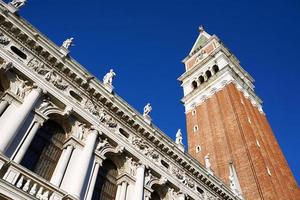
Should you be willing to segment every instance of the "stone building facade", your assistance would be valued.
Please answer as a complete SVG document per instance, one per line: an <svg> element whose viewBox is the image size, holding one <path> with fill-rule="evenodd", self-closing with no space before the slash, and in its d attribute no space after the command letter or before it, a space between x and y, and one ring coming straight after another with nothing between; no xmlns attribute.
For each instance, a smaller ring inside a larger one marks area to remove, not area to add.
<svg viewBox="0 0 300 200"><path fill-rule="evenodd" d="M181 131L178 131L175 143L151 123L151 107L149 103L145 108L143 116L114 93L112 81L115 75L113 70L106 74L102 83L95 78L70 56L69 49L72 45L72 38L66 40L62 46L57 46L31 25L19 16L18 11L27 1L21 0L15 0L10 3L0 2L0 199L9 199L18 200L29 199L52 200L70 199L95 200L182 200L186 199L203 200L215 200L219 199L232 200L242 198L224 182L211 173L209 158L206 158L206 166L201 165L198 161L183 151Z"/></svg>
<svg viewBox="0 0 300 200"><path fill-rule="evenodd" d="M296 182L284 156L272 131L261 105L262 102L254 91L253 79L241 66L238 60L222 43L217 36L209 34L200 26L200 33L198 38L189 54L184 60L186 71L179 79L181 81L184 92L184 97L182 100L185 106L187 126L188 142L188 153L205 165L206 160L202 157L210 158L210 173L219 177L230 186L233 191L240 196L246 199L271 199L275 200L284 199L300 199L300 193Z"/></svg>

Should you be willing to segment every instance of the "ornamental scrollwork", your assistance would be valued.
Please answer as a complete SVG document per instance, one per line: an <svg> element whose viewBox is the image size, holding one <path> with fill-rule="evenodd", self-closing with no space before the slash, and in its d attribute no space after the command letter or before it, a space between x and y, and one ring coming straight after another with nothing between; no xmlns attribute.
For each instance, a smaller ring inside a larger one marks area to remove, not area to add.
<svg viewBox="0 0 300 200"><path fill-rule="evenodd" d="M67 89L69 85L64 81L60 75L52 69L48 69L44 64L35 58L33 58L28 62L27 66L31 68L35 71L40 75L44 77L45 80L51 83L57 88L60 90L64 90L63 91Z"/></svg>
<svg viewBox="0 0 300 200"><path fill-rule="evenodd" d="M135 148L137 148L139 151L152 160L158 163L160 163L160 156L158 152L148 144L140 138L134 136L131 138L131 142Z"/></svg>
<svg viewBox="0 0 300 200"><path fill-rule="evenodd" d="M5 46L9 44L11 40L2 33L0 31L0 44L4 45Z"/></svg>

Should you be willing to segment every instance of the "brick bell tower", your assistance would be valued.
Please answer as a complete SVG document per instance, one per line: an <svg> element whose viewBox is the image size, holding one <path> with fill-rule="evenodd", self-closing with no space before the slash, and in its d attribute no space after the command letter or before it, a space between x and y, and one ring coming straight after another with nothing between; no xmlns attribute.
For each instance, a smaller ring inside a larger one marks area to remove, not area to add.
<svg viewBox="0 0 300 200"><path fill-rule="evenodd" d="M264 199L280 200L278 199L288 200L300 199L299 189L291 171L262 109L261 101L254 91L253 79L241 66L239 61L222 43L217 36L208 34L201 26L199 29L200 33L188 56L183 60L186 70L184 74L180 76L179 80L184 91L184 96L182 100L185 107L187 126L188 148L189 153L208 168L212 175L216 175L229 185L236 195L248 200Z"/></svg>

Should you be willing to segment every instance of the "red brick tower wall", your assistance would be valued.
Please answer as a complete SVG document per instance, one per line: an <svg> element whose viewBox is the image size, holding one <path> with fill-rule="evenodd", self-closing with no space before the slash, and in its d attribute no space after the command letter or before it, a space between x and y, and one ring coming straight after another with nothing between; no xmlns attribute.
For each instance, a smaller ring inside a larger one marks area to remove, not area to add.
<svg viewBox="0 0 300 200"><path fill-rule="evenodd" d="M233 161L245 199L252 200L260 199L285 200L299 200L299 190L296 182L266 118L264 114L260 113L244 95L231 83L209 98L206 101L195 108L196 112L193 116L192 111L186 113L188 140L188 150L191 155L204 164L204 156L209 153L213 171L215 175L221 178L224 182L229 184L229 162ZM196 154L196 146L201 146L201 151ZM199 127L198 131L194 132L195 124Z"/></svg>

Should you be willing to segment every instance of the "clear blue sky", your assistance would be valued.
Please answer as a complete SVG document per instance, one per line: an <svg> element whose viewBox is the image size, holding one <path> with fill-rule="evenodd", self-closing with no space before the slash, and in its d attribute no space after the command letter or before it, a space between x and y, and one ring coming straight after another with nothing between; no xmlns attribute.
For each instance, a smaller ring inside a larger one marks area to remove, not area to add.
<svg viewBox="0 0 300 200"><path fill-rule="evenodd" d="M152 116L155 124L171 137L174 138L177 128L185 129L185 119L183 105L179 102L183 94L182 90L177 79L184 71L184 67L181 61L188 53L198 34L198 25L204 24L207 32L217 35L232 51L240 60L242 65L256 80L256 92L264 101L264 109L296 178L300 183L300 158L299 154L300 120L299 113L300 91L298 74L300 70L299 62L300 56L300 0L240 1L221 0L211 1L189 0L154 0L150 1L132 0L109 1L97 0L84 1L72 0L28 0L28 4L19 13L58 45L68 37L74 37L76 46L71 49L71 55L79 62L100 79L112 66L118 75L114 82L116 92L137 109L141 111L146 102L151 102L153 107Z"/></svg>

